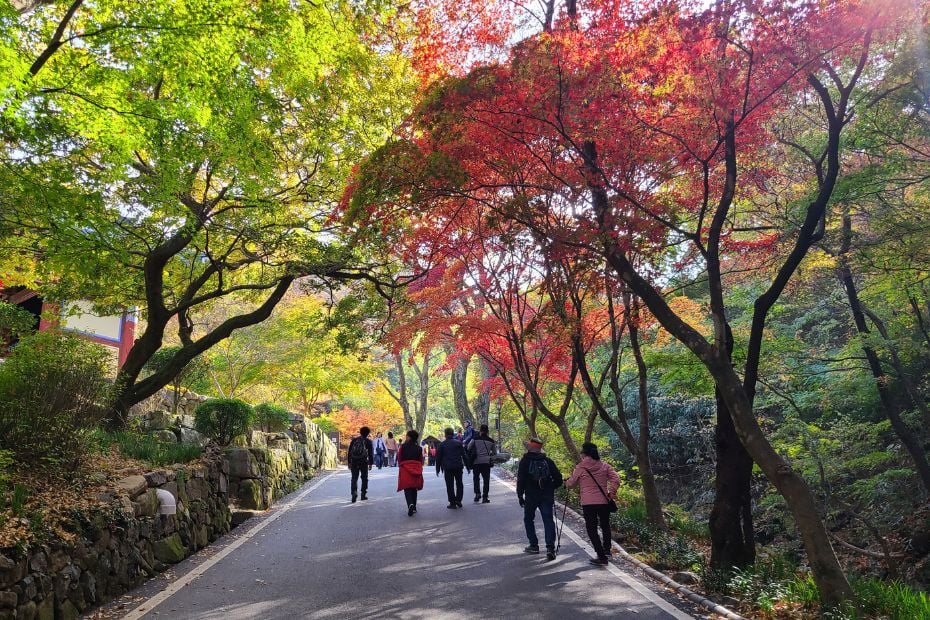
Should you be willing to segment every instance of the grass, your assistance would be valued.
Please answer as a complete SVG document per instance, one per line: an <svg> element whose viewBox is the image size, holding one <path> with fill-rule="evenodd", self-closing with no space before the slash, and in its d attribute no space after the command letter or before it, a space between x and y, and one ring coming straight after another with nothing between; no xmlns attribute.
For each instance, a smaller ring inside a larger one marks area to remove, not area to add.
<svg viewBox="0 0 930 620"><path fill-rule="evenodd" d="M887 582L872 578L853 578L850 583L856 595L857 606L866 617L880 617L892 620L909 620L921 618L930 618L930 598L925 592L917 591L907 585L897 581ZM858 618L863 617L854 612L846 616L846 618Z"/></svg>
<svg viewBox="0 0 930 620"><path fill-rule="evenodd" d="M161 441L151 435L123 431L117 432L110 432L98 430L94 433L93 441L103 452L115 445L124 456L136 459L155 466L160 466L193 461L200 457L203 451L202 447L196 444L168 442Z"/></svg>
<svg viewBox="0 0 930 620"><path fill-rule="evenodd" d="M734 596L758 610L765 617L775 617L778 613L790 608L819 609L819 590L808 572L800 572L795 564L783 556L778 555L760 560L753 566L726 574L719 571L705 570L703 576L704 585L707 589ZM930 596L899 582L886 582L879 579L851 576L850 581L855 596L854 600L846 609L823 612L820 616L828 620L863 620L877 618L892 620L913 620L930 618Z"/></svg>

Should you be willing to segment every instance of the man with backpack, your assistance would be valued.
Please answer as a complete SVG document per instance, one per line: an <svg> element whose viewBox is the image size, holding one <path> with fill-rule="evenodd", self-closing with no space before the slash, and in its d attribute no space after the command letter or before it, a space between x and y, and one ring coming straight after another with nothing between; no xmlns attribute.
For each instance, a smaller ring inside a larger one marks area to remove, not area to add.
<svg viewBox="0 0 930 620"><path fill-rule="evenodd" d="M352 439L347 449L347 460L351 473L351 502L355 503L357 499L357 489L359 475L362 479L361 494L361 500L367 500L368 474L374 464L373 445L369 438L370 430L366 425L360 428L359 435Z"/></svg>
<svg viewBox="0 0 930 620"><path fill-rule="evenodd" d="M554 517L554 490L563 485L563 477L553 461L542 453L543 441L536 436L525 443L527 451L519 462L517 478L517 494L520 506L524 508L524 523L529 544L523 551L532 554L540 554L538 538L535 529L535 513L538 508L543 522L546 547L546 561L555 560L556 531Z"/></svg>

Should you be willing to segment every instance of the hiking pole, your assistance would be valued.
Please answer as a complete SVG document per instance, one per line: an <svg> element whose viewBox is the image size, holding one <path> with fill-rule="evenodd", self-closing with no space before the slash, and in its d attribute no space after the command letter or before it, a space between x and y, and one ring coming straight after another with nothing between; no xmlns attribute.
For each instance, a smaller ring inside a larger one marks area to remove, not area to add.
<svg viewBox="0 0 930 620"><path fill-rule="evenodd" d="M567 501L563 501L563 513L562 518L559 529L557 541L556 554L560 548L560 543L563 527L564 529L564 522L567 510Z"/></svg>

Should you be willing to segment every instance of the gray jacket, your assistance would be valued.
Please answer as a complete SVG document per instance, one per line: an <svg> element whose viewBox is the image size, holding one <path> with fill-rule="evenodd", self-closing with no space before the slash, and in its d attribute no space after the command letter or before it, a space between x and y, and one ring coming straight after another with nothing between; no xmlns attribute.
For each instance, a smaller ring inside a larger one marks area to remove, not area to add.
<svg viewBox="0 0 930 620"><path fill-rule="evenodd" d="M492 438L476 436L470 441L466 447L468 454L473 458L472 465L484 465L491 463L491 456L497 454L496 444Z"/></svg>

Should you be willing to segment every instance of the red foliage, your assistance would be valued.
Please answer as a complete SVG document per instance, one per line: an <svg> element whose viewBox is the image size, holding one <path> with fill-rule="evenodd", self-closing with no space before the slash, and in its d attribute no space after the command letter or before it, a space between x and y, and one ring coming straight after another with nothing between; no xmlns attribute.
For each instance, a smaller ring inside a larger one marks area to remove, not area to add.
<svg viewBox="0 0 930 620"><path fill-rule="evenodd" d="M734 205L766 193L778 172L778 142L772 119L795 106L804 106L813 94L807 81L811 73L830 78L865 60L874 37L892 36L905 25L909 3L884 0L721 1L710 5L700 0L595 0L578 3L576 15L560 7L549 21L506 0L425 0L415 5L420 33L414 60L429 89L385 159L354 181L349 196L365 195L366 183L391 190L364 203L366 221L385 227L405 223L395 251L409 264L425 271L391 337L397 348L416 339L423 347L452 342L462 354L477 353L494 362L501 383L512 373L565 381L569 374L569 328L539 284L555 281L546 267L618 246L647 278L666 272L671 258L681 270L702 269L709 249L711 220L727 184L724 141L732 126L738 167ZM719 234L720 263L735 269L760 266L790 238L768 228L754 213L731 210ZM592 344L604 320L595 313L583 319L586 346ZM591 190L603 190L608 208L594 208Z"/></svg>

